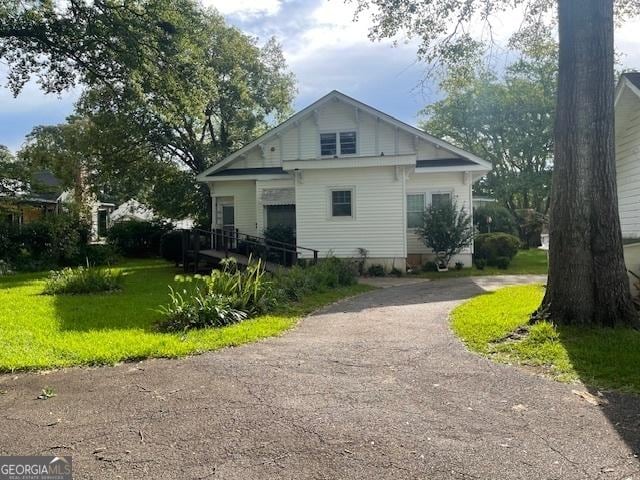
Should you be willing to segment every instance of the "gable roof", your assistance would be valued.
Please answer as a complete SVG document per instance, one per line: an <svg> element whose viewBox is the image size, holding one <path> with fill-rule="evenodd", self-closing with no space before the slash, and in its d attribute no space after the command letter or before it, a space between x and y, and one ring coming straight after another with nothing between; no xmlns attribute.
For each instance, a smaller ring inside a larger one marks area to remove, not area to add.
<svg viewBox="0 0 640 480"><path fill-rule="evenodd" d="M618 83L616 87L615 98L615 104L617 105L622 95L625 90L629 90L637 96L640 97L640 72L626 72L621 75L619 79Z"/></svg>
<svg viewBox="0 0 640 480"><path fill-rule="evenodd" d="M636 87L640 90L640 72L627 72L622 75L622 76L626 78L629 81Z"/></svg>
<svg viewBox="0 0 640 480"><path fill-rule="evenodd" d="M492 164L445 141L429 134L394 117L361 102L338 91L333 90L315 102L296 113L278 125L248 144L231 154L223 160L198 175L197 179L202 181L215 172L221 169L236 159L262 143L267 139L287 129L331 100L337 99L362 111L389 123L401 129L430 143L469 160L475 164L492 169Z"/></svg>

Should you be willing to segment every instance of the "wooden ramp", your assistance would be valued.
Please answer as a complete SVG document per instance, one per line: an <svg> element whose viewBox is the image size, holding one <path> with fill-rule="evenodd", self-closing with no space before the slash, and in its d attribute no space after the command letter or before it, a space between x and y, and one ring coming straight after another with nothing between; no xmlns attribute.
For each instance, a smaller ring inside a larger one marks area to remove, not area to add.
<svg viewBox="0 0 640 480"><path fill-rule="evenodd" d="M227 258L235 258L237 263L243 266L247 266L249 263L249 258L244 255L230 252L227 254L223 251L212 249L208 249L204 250L200 250L199 253L202 257L213 259L218 261ZM282 265L275 263L262 260L265 270L273 272L280 268L283 268Z"/></svg>

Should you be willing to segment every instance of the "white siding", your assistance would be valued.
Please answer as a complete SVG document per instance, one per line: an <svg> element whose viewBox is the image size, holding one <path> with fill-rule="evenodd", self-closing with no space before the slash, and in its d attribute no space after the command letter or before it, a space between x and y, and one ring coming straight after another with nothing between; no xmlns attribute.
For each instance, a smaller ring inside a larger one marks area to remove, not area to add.
<svg viewBox="0 0 640 480"><path fill-rule="evenodd" d="M256 222L256 182L251 179L246 181L236 181L214 182L210 184L211 193L215 197L233 197L235 220L235 226L240 232L251 235L257 235Z"/></svg>
<svg viewBox="0 0 640 480"><path fill-rule="evenodd" d="M620 125L616 137L616 161L619 208L623 238L640 238L640 109L629 116L625 124Z"/></svg>
<svg viewBox="0 0 640 480"><path fill-rule="evenodd" d="M356 257L358 247L369 249L369 258L404 258L406 254L404 234L404 183L400 175L397 180L394 167L378 167L371 168L305 171L301 180L296 181L296 198L297 240L299 245L319 250L321 256L326 256L331 252L338 257ZM330 190L336 188L353 189L353 218L332 218L330 210Z"/></svg>
<svg viewBox="0 0 640 480"><path fill-rule="evenodd" d="M465 183L465 173L434 173L433 174L423 173L411 175L407 180L406 191L407 194L416 193L425 193L427 201L425 202L430 203L430 194L442 192L453 192L453 198L456 202L459 208L464 208L467 213L470 214L469 204L470 205L471 186ZM407 231L407 254L428 254L433 253L431 249L427 248L421 238L412 229ZM466 253L471 253L468 248Z"/></svg>
<svg viewBox="0 0 640 480"><path fill-rule="evenodd" d="M263 154L257 146L230 164L227 168L245 168L276 167L282 165L282 161L312 159L319 158L319 136L322 132L357 131L357 156L379 156L382 152L385 156L417 153L420 160L456 157L452 153L447 151L421 139L417 139L414 135L362 111L340 101L330 100L315 111L291 124L289 128L263 141Z"/></svg>

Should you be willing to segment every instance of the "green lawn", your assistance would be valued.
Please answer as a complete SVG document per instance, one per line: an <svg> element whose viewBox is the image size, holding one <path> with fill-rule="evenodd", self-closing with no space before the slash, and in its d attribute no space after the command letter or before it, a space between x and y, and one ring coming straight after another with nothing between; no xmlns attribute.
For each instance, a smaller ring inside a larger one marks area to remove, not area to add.
<svg viewBox="0 0 640 480"><path fill-rule="evenodd" d="M120 361L154 357L175 357L242 344L278 334L293 326L300 316L333 301L368 290L368 286L358 285L312 295L302 303L288 307L285 311L252 319L228 327L190 331L185 335L155 332L153 327L159 316L157 308L168 301L168 288L178 270L161 260L125 262L120 268L124 273L123 291L117 293L69 296L46 296L41 294L47 274L19 274L0 278L0 371L9 371L85 365L112 364Z"/></svg>
<svg viewBox="0 0 640 480"><path fill-rule="evenodd" d="M482 270L477 269L475 265L470 268L464 268L461 270L456 270L452 268L446 272L419 272L418 276L434 279L473 276L499 275L518 274L546 274L548 266L546 252L538 249L530 249L519 251L507 269L500 269L493 267L486 267Z"/></svg>
<svg viewBox="0 0 640 480"><path fill-rule="evenodd" d="M471 350L487 355L497 361L532 366L541 372L561 381L570 382L579 380L599 388L609 388L640 393L640 332L632 329L588 329L573 327L555 327L545 321L528 327L529 316L541 302L544 290L541 285L508 287L495 292L477 297L456 308L452 314L452 328ZM525 327L522 335L505 341L505 337L520 327Z"/></svg>

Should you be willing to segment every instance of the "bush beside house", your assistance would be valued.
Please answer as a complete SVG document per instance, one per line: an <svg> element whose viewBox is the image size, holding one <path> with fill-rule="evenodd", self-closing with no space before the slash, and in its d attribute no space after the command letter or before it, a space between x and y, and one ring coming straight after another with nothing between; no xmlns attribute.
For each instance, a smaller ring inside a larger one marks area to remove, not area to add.
<svg viewBox="0 0 640 480"><path fill-rule="evenodd" d="M502 269L506 269L518 252L521 244L520 239L516 236L505 233L498 232L494 233L479 234L475 239L475 258L476 264L494 266Z"/></svg>
<svg viewBox="0 0 640 480"><path fill-rule="evenodd" d="M518 235L518 224L515 217L507 208L494 204L479 207L474 210L474 222L479 233L484 233L501 232L513 235Z"/></svg>
<svg viewBox="0 0 640 480"><path fill-rule="evenodd" d="M117 248L120 253L127 257L135 257L139 258L159 256L161 253L161 240L164 235L174 229L173 225L164 221L155 221L128 220L117 222L112 225L107 234L107 242Z"/></svg>

